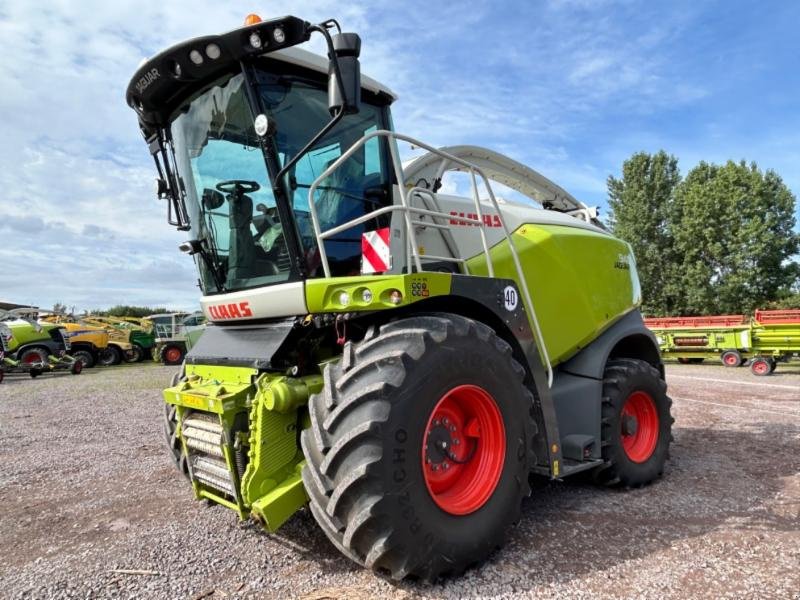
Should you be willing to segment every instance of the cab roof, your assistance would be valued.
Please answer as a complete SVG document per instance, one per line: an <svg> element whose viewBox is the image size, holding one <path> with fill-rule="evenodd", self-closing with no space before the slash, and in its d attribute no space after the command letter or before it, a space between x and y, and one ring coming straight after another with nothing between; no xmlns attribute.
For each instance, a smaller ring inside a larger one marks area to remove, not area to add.
<svg viewBox="0 0 800 600"><path fill-rule="evenodd" d="M312 25L296 17L287 16L238 28L223 34L198 37L177 44L142 62L129 83L126 93L126 101L136 111L143 133L147 137L156 130L167 125L171 115L196 93L226 75L239 72L243 60L259 57L267 57L327 75L328 63L327 58L293 47L310 39ZM362 76L362 88L386 98L388 104L397 98L389 88L366 76ZM259 47L252 45L255 39ZM276 31L282 32L279 37Z"/></svg>

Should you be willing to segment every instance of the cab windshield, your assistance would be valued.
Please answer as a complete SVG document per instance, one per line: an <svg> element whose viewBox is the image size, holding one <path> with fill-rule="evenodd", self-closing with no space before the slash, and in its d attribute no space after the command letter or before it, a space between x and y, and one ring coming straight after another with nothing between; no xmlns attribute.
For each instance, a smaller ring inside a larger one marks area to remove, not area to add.
<svg viewBox="0 0 800 600"><path fill-rule="evenodd" d="M289 228L294 228L302 248L297 259L311 276L317 275L319 264L308 204L309 186L325 169L363 135L384 127L384 108L363 103L359 114L349 115L297 162L287 177L290 208L294 223L282 223L276 204L263 153L253 126L254 115L248 103L245 79L241 73L215 85L193 100L185 111L172 121L171 129L176 167L182 178L193 238L203 242L204 252L196 257L205 294L256 287L295 279L299 275L292 268ZM277 125L277 132L269 142L281 166L291 159L329 120L326 85L291 74L279 74L258 70L255 81L262 108ZM318 188L315 202L323 231L376 209L389 194L389 180L383 140L372 139ZM359 272L362 224L324 242L335 275L347 275Z"/></svg>

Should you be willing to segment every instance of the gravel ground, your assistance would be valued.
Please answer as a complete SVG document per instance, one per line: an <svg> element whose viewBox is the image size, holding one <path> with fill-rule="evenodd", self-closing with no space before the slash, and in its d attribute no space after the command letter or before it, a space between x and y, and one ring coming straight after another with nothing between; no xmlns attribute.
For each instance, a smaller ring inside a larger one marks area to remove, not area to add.
<svg viewBox="0 0 800 600"><path fill-rule="evenodd" d="M240 524L230 510L193 501L188 485L173 469L162 447L160 391L175 370L150 364L88 370L78 377L60 373L35 379L8 375L0 389L0 596L15 598L357 598L588 597L631 598L800 598L800 363L779 366L773 377L756 378L746 369L728 369L714 365L667 366L675 418L672 458L664 479L645 489L630 491L602 490L580 482L541 482L524 506L522 523L509 533L507 545L480 568L443 584L391 583L343 559L315 525L310 513L300 512L273 536L248 523ZM140 574L114 572L119 569L140 570Z"/></svg>

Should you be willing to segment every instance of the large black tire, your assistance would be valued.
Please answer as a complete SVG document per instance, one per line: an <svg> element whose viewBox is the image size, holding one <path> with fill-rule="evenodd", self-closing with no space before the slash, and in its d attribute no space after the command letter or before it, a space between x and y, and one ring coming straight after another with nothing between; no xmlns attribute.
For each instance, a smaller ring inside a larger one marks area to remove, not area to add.
<svg viewBox="0 0 800 600"><path fill-rule="evenodd" d="M184 348L177 344L167 344L162 349L160 354L161 362L166 365L180 365L183 361L185 354L185 348Z"/></svg>
<svg viewBox="0 0 800 600"><path fill-rule="evenodd" d="M100 353L98 360L98 364L105 366L112 366L120 364L122 358L122 354L118 347L110 345Z"/></svg>
<svg viewBox="0 0 800 600"><path fill-rule="evenodd" d="M133 344L134 360L130 362L141 362L146 358L147 352L141 345L137 344Z"/></svg>
<svg viewBox="0 0 800 600"><path fill-rule="evenodd" d="M75 350L70 353L73 359L82 363L83 368L92 368L95 364L95 357L91 352L87 350L82 349L80 350Z"/></svg>
<svg viewBox="0 0 800 600"><path fill-rule="evenodd" d="M667 387L658 370L644 360L630 359L615 359L608 362L604 374L602 408L602 456L605 463L592 473L596 483L612 486L638 487L649 483L662 476L672 439L671 430L674 421L670 412L672 401L666 394ZM657 435L652 452L645 458L646 453L634 460L632 451L625 448L623 434L635 435L645 424L636 422L622 411L628 400L635 398L640 399L643 394L650 397L658 423L651 422L650 431Z"/></svg>
<svg viewBox="0 0 800 600"><path fill-rule="evenodd" d="M177 411L176 406L164 403L164 411L163 424L166 443L170 453L171 460L176 469L188 478L189 474L187 459L182 447L181 443L176 434L177 420Z"/></svg>
<svg viewBox="0 0 800 600"><path fill-rule="evenodd" d="M124 360L128 363L132 363L141 361L142 357L142 349L137 344L133 344L130 349L125 352Z"/></svg>
<svg viewBox="0 0 800 600"><path fill-rule="evenodd" d="M49 351L45 348L41 347L34 347L24 350L19 356L19 361L23 364L29 364L40 363L47 364L48 362Z"/></svg>
<svg viewBox="0 0 800 600"><path fill-rule="evenodd" d="M164 430L165 438L173 464L177 470L181 472L185 477L189 478L189 473L187 459L180 441L176 436L177 420L177 411L176 406L164 403ZM171 387L177 386L183 374L183 370L175 372L171 380Z"/></svg>
<svg viewBox="0 0 800 600"><path fill-rule="evenodd" d="M458 574L484 559L503 543L506 527L519 520L521 500L529 494L529 460L536 427L531 416L533 396L523 384L524 370L512 357L511 347L485 325L456 315L436 314L403 319L370 330L362 343L345 345L342 360L324 368L325 388L309 400L311 427L301 433L301 443L307 462L303 470L304 484L310 498L310 511L334 546L355 562L398 579L409 576L430 580ZM442 396L462 385L478 386L489 393L504 422L505 455L495 484L485 502L469 514L452 514L439 507L428 490L423 472L423 442L432 412Z"/></svg>

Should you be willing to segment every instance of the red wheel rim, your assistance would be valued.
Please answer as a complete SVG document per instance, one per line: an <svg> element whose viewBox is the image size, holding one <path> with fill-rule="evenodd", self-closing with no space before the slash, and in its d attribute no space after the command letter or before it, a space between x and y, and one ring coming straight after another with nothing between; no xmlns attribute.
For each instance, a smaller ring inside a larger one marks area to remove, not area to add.
<svg viewBox="0 0 800 600"><path fill-rule="evenodd" d="M181 353L179 349L175 348L169 348L165 353L166 360L169 362L175 362L180 359Z"/></svg>
<svg viewBox="0 0 800 600"><path fill-rule="evenodd" d="M737 361L737 357L733 354L727 354L724 359L725 364L729 366L732 366L736 365Z"/></svg>
<svg viewBox="0 0 800 600"><path fill-rule="evenodd" d="M637 463L643 463L651 457L657 445L659 434L659 419L655 403L650 395L646 392L640 390L632 393L627 399L622 409L621 418L621 437L624 450L630 460Z"/></svg>
<svg viewBox="0 0 800 600"><path fill-rule="evenodd" d="M759 374L764 374L770 371L770 366L766 361L758 360L753 363L753 371Z"/></svg>
<svg viewBox="0 0 800 600"><path fill-rule="evenodd" d="M431 497L442 510L452 515L465 515L480 509L492 495L501 477L506 453L506 436L502 415L493 397L482 388L474 385L461 385L452 389L443 396L434 408L427 422L422 448L422 468L426 486Z"/></svg>
<svg viewBox="0 0 800 600"><path fill-rule="evenodd" d="M24 364L28 365L45 362L46 359L43 354L39 351L34 351L25 356Z"/></svg>

